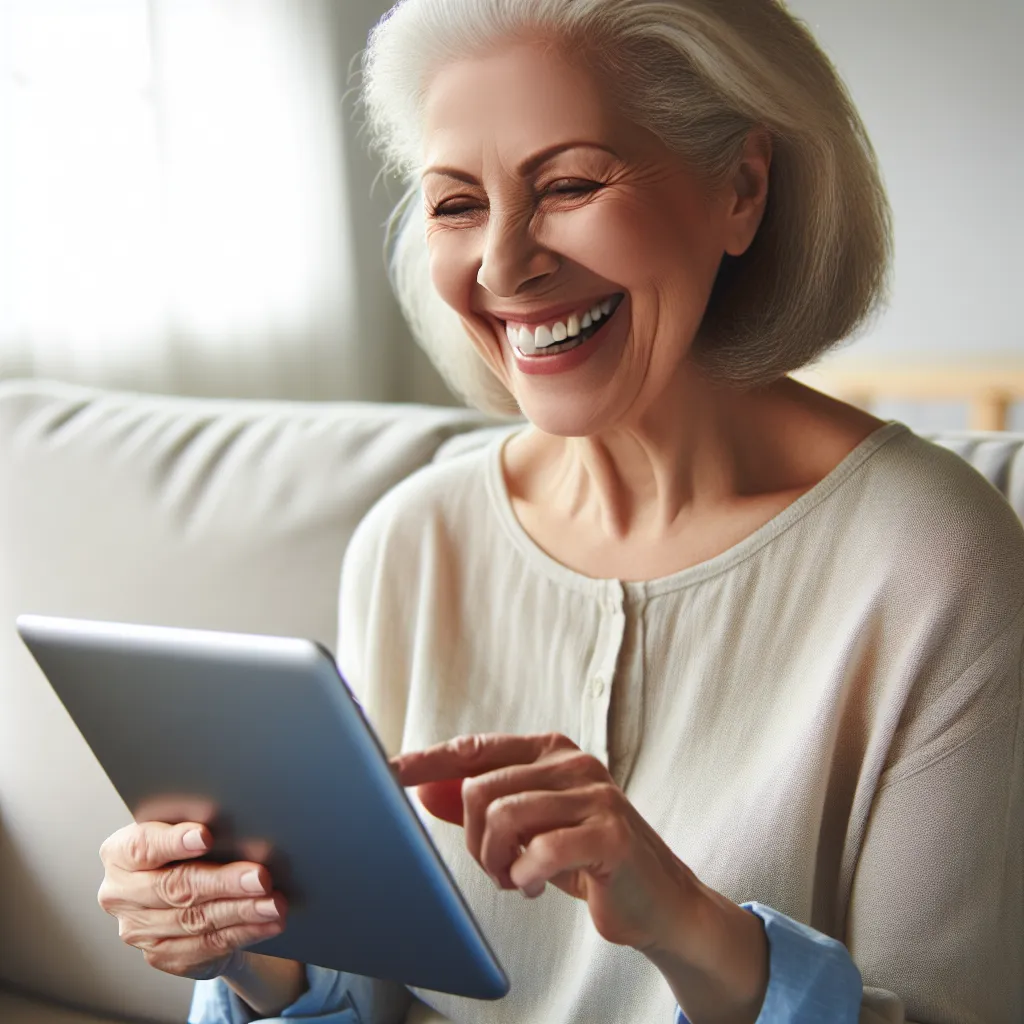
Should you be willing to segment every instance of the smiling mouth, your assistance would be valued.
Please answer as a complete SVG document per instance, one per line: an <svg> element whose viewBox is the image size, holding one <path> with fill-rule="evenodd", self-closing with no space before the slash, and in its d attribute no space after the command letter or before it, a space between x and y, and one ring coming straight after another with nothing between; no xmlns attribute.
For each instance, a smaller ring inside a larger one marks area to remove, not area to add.
<svg viewBox="0 0 1024 1024"><path fill-rule="evenodd" d="M618 293L589 308L553 324L538 326L534 331L524 325L516 326L506 323L505 328L508 340L519 356L541 358L561 354L578 347L595 335L613 315L624 297L624 293Z"/></svg>

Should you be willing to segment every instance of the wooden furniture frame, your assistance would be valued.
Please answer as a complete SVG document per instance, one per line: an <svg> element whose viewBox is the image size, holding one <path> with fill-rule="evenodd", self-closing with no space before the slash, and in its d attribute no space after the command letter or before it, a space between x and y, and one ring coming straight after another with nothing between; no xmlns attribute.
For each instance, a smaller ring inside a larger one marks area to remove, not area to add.
<svg viewBox="0 0 1024 1024"><path fill-rule="evenodd" d="M836 360L793 375L798 379L818 389L866 409L879 399L922 401L957 401L967 403L969 410L968 429L975 431L999 431L1007 429L1010 406L1024 399L1024 353L1020 361L982 362L974 363L894 364Z"/></svg>

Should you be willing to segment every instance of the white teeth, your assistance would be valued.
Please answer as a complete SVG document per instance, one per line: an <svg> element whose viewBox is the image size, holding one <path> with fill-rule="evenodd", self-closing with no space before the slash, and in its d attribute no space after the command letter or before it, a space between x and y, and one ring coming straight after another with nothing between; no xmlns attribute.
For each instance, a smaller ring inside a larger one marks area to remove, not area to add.
<svg viewBox="0 0 1024 1024"><path fill-rule="evenodd" d="M540 325L532 332L528 327L506 324L506 334L510 343L516 347L525 355L532 355L538 351L576 337L583 331L610 315L615 303L614 299L606 299L580 314L572 314L564 321L558 321L550 325Z"/></svg>
<svg viewBox="0 0 1024 1024"><path fill-rule="evenodd" d="M534 337L534 343L537 349L542 349L548 347L554 343L554 339L551 329L546 326L542 325L537 327Z"/></svg>

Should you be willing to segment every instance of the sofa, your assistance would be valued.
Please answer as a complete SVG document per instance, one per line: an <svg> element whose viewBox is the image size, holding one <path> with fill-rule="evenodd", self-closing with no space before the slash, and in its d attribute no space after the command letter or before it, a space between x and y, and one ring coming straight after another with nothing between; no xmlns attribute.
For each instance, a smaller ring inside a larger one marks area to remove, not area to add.
<svg viewBox="0 0 1024 1024"><path fill-rule="evenodd" d="M95 903L101 872L97 851L103 838L130 820L126 809L13 630L16 614L30 612L310 637L334 648L339 570L344 549L357 522L380 496L401 479L435 459L450 458L506 429L466 410L358 403L310 404L172 398L109 392L44 382L10 381L0 384L0 1020L6 1024L98 1024L115 1021L183 1022L191 983L155 972L118 939L116 925ZM935 438L972 462L1024 514L1024 435L962 434Z"/></svg>

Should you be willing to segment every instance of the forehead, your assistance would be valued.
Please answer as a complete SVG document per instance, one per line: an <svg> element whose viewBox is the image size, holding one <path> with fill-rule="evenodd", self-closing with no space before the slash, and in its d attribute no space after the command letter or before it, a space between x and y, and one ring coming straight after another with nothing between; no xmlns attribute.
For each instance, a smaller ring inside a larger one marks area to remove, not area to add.
<svg viewBox="0 0 1024 1024"><path fill-rule="evenodd" d="M493 151L504 160L514 161L543 146L571 139L606 140L622 128L622 116L590 73L576 63L568 61L555 46L538 42L508 44L490 52L446 65L433 77L426 94L424 112L424 159L426 164L477 164L485 151Z"/></svg>

